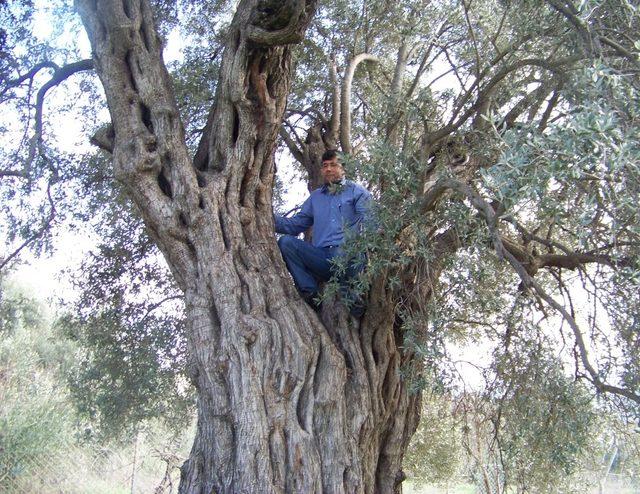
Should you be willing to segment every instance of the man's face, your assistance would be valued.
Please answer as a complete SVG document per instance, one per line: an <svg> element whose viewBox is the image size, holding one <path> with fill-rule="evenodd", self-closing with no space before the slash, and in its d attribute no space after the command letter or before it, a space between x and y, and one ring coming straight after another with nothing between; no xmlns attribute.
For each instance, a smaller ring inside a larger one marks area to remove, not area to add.
<svg viewBox="0 0 640 494"><path fill-rule="evenodd" d="M342 166L338 161L338 157L335 157L330 160L326 160L322 162L321 173L326 184L327 183L336 182L341 180L344 176L345 172Z"/></svg>

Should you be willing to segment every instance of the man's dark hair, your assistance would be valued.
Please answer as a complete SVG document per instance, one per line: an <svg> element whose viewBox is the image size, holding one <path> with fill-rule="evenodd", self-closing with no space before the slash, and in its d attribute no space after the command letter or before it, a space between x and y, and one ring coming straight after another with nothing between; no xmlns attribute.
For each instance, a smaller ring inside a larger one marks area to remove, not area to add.
<svg viewBox="0 0 640 494"><path fill-rule="evenodd" d="M324 152L322 156L322 162L326 161L331 160L338 157L338 161L341 162L341 157L337 151L337 150L333 149L329 149Z"/></svg>

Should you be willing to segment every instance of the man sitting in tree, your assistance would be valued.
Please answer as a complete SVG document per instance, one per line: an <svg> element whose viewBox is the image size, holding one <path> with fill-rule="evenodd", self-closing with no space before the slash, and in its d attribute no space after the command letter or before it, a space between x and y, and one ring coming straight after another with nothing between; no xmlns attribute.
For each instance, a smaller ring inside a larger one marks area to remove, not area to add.
<svg viewBox="0 0 640 494"><path fill-rule="evenodd" d="M317 298L319 291L319 282L326 282L335 274L337 257L343 255L343 245L347 234L358 234L362 229L371 201L371 194L363 187L345 178L345 172L339 154L334 150L327 150L322 156L321 174L324 180L324 185L312 192L296 215L291 218L275 215L275 232L286 234L279 238L278 244L286 264L303 299L315 309L319 309ZM352 296L346 288L346 282L356 276L364 267L364 256L357 256L347 263L344 275L340 276L343 297L347 299L351 314L355 317L361 317L364 311L364 305L359 297ZM294 236L303 232L313 225L312 243L306 242Z"/></svg>

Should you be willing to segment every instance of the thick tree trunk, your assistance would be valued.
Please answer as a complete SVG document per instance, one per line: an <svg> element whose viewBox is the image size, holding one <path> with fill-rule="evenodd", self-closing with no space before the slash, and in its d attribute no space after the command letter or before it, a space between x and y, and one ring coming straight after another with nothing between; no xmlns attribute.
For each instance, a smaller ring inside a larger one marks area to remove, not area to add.
<svg viewBox="0 0 640 494"><path fill-rule="evenodd" d="M299 39L314 10L314 0L281 2L241 0L231 28L222 66L215 105L197 167L188 154L184 134L147 0L76 0L91 41L97 70L104 86L114 129L113 168L143 214L147 228L161 249L186 298L188 347L192 361L192 378L198 392L198 428L190 457L182 469L181 493L347 492L388 493L400 490L402 456L417 422L418 396L410 394L400 372L411 356L403 355L393 309L395 301L381 282L371 291L368 310L361 325L349 320L344 309L328 307L321 320L298 296L284 266L274 238L271 204L274 144L284 110L290 77L290 50L287 44Z"/></svg>

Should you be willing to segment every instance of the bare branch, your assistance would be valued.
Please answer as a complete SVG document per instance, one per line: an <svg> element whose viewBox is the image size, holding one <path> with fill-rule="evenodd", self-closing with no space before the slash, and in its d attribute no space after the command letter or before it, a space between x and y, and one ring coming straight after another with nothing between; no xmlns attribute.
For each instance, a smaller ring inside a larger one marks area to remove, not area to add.
<svg viewBox="0 0 640 494"><path fill-rule="evenodd" d="M13 177L26 178L26 175L24 171L6 170L0 170L0 178L9 177Z"/></svg>
<svg viewBox="0 0 640 494"><path fill-rule="evenodd" d="M332 85L332 112L329 133L329 140L332 142L337 142L340 128L341 112L341 94L335 58L332 58L330 65L330 78Z"/></svg>
<svg viewBox="0 0 640 494"><path fill-rule="evenodd" d="M465 19L470 37L472 42L476 63L475 69L476 71L476 76L479 80L480 76L480 68L481 64L478 46L476 38L471 22L469 15L469 6L466 1L463 1L462 3L464 14Z"/></svg>
<svg viewBox="0 0 640 494"><path fill-rule="evenodd" d="M284 120L283 125L289 128L291 133L289 134L290 138L292 135L293 137L297 143L297 145L300 149L304 149L305 144L296 131L296 128L291 124L288 121Z"/></svg>
<svg viewBox="0 0 640 494"><path fill-rule="evenodd" d="M601 48L597 38L593 36L589 29L578 16L578 11L570 0L563 1L557 0L547 0L547 3L553 8L562 14L573 26L583 40L587 54L592 55L597 55L601 52Z"/></svg>
<svg viewBox="0 0 640 494"><path fill-rule="evenodd" d="M553 111L556 107L559 101L560 97L560 92L561 86L559 86L553 93L547 104L546 108L542 116L538 125L538 131L541 132L546 129L549 122L550 117Z"/></svg>
<svg viewBox="0 0 640 494"><path fill-rule="evenodd" d="M604 44L612 48L621 56L627 59L637 66L640 66L640 62L635 54L631 52L624 47L613 40L605 36L599 36L598 39Z"/></svg>
<svg viewBox="0 0 640 494"><path fill-rule="evenodd" d="M401 102L401 97L402 79L406 69L409 51L406 41L404 39L398 50L394 74L389 93L390 98L386 134L387 141L395 145L398 137L398 126L404 115L403 106Z"/></svg>
<svg viewBox="0 0 640 494"><path fill-rule="evenodd" d="M50 89L58 85L76 73L84 71L93 70L94 66L92 58L79 61L69 64L59 68L55 71L50 80L45 83L39 90L36 97L35 116L35 127L34 134L30 140L30 146L28 156L25 165L25 173L28 173L37 151L42 157L44 154L42 147L43 111L44 100L47 93Z"/></svg>
<svg viewBox="0 0 640 494"><path fill-rule="evenodd" d="M351 136L351 112L350 101L353 77L356 69L359 64L364 61L368 61L379 62L378 56L366 53L361 53L352 59L345 73L342 87L341 102L341 112L340 139L342 151L349 154L352 153Z"/></svg>
<svg viewBox="0 0 640 494"><path fill-rule="evenodd" d="M535 90L527 94L517 102L504 118L499 128L504 126L505 129L509 129L513 127L518 117L524 113L534 102L543 101L548 96L551 91L552 84L551 81L546 81L538 86Z"/></svg>
<svg viewBox="0 0 640 494"><path fill-rule="evenodd" d="M59 66L52 62L48 61L44 61L36 65L30 70L26 74L22 75L17 78L13 80L6 81L5 86L0 93L0 98L6 94L9 90L17 87L27 80L32 81L38 72L46 68L52 69L55 71L59 70Z"/></svg>
<svg viewBox="0 0 640 494"><path fill-rule="evenodd" d="M316 108L312 108L302 109L291 109L286 112L287 117L297 114L308 117L313 120L318 120L325 126L328 124L326 115Z"/></svg>
<svg viewBox="0 0 640 494"><path fill-rule="evenodd" d="M303 151L299 149L296 143L291 137L287 131L281 126L279 134L285 142L289 150L296 160L302 163L304 159Z"/></svg>
<svg viewBox="0 0 640 494"><path fill-rule="evenodd" d="M482 89L479 94L475 103L470 106L462 115L458 117L459 112L471 96L474 87L478 82L477 80L467 91L457 109L453 114L448 124L430 136L430 142L435 142L444 137L450 134L462 126L478 109L484 105L486 100L498 84L514 71L529 66L536 66L552 72L556 72L570 65L583 59L583 56L574 56L552 61L532 58L519 60L510 65L505 67L493 76Z"/></svg>
<svg viewBox="0 0 640 494"><path fill-rule="evenodd" d="M168 296L154 304L150 305L147 309L144 316L140 319L140 323L144 323L148 318L152 312L159 308L167 302L175 300L182 300L184 296L178 295L174 295L172 296Z"/></svg>
<svg viewBox="0 0 640 494"><path fill-rule="evenodd" d="M438 39L452 27L451 25L444 22L440 27L437 32L435 36L435 40L432 42L431 42L422 58L420 65L410 87L405 96L409 100L415 91L422 76L430 64L427 64L432 51L435 46L436 46L434 41ZM437 58L440 53L434 57ZM447 74L450 70L446 72Z"/></svg>

